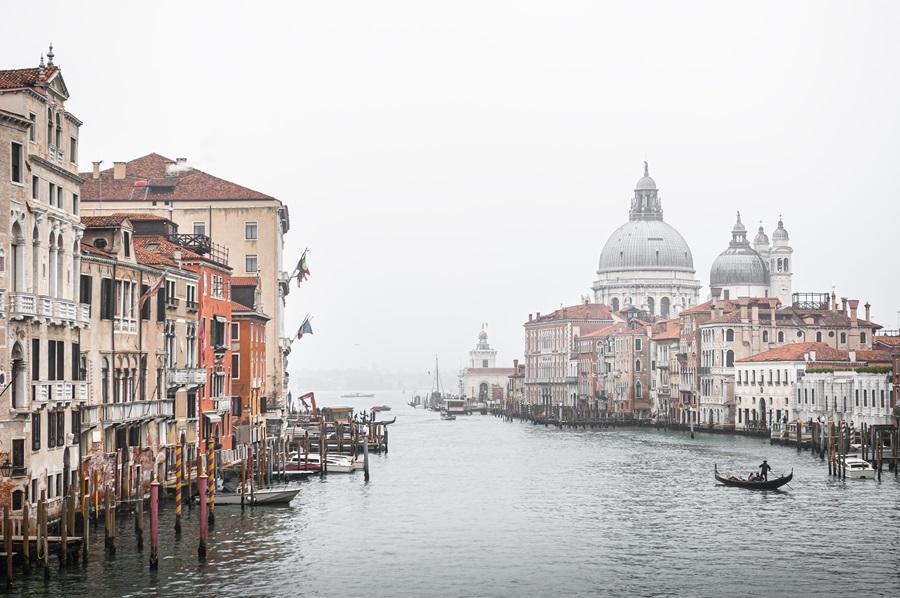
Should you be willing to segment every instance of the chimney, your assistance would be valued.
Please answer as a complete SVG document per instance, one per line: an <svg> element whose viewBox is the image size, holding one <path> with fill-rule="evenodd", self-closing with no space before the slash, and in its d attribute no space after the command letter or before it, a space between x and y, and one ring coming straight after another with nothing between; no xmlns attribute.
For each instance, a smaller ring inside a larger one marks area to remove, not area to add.
<svg viewBox="0 0 900 598"><path fill-rule="evenodd" d="M182 253L181 248L176 248L173 253L173 257L179 267L181 267Z"/></svg>
<svg viewBox="0 0 900 598"><path fill-rule="evenodd" d="M837 308L836 295L834 291L832 291L831 296L832 310L836 312Z"/></svg>
<svg viewBox="0 0 900 598"><path fill-rule="evenodd" d="M187 158L176 158L176 166L182 166L182 165L186 164Z"/></svg>
<svg viewBox="0 0 900 598"><path fill-rule="evenodd" d="M748 320L748 311L746 302L740 302L740 319L742 323L746 323Z"/></svg>
<svg viewBox="0 0 900 598"><path fill-rule="evenodd" d="M114 172L113 172L115 180L121 180L125 178L126 174L126 163L117 161L114 164Z"/></svg>
<svg viewBox="0 0 900 598"><path fill-rule="evenodd" d="M850 310L849 314L851 323L851 327L857 327L858 310L859 300L855 299L849 299L848 302Z"/></svg>
<svg viewBox="0 0 900 598"><path fill-rule="evenodd" d="M816 350L810 350L809 353L809 361L814 362L816 361Z"/></svg>
<svg viewBox="0 0 900 598"><path fill-rule="evenodd" d="M92 178L97 180L100 176L100 166L102 162L103 161L94 161L93 164Z"/></svg>
<svg viewBox="0 0 900 598"><path fill-rule="evenodd" d="M754 302L751 307L751 321L753 325L758 325L759 321L759 309L758 304Z"/></svg>
<svg viewBox="0 0 900 598"><path fill-rule="evenodd" d="M847 315L847 300L846 296L841 298L842 304L841 310L844 315Z"/></svg>
<svg viewBox="0 0 900 598"><path fill-rule="evenodd" d="M533 318L532 319L532 315L530 312L528 315L528 321L531 322Z"/></svg>
<svg viewBox="0 0 900 598"><path fill-rule="evenodd" d="M865 314L865 320L867 321L871 321L870 318L870 309L871 305L867 302L864 304Z"/></svg>
<svg viewBox="0 0 900 598"><path fill-rule="evenodd" d="M536 312L535 319L539 319L541 315L540 312Z"/></svg>
<svg viewBox="0 0 900 598"><path fill-rule="evenodd" d="M848 353L848 359L850 363L854 363L856 362L857 354L855 350L850 350Z"/></svg>
<svg viewBox="0 0 900 598"><path fill-rule="evenodd" d="M514 367L514 374L518 372L518 359L514 359L513 363Z"/></svg>

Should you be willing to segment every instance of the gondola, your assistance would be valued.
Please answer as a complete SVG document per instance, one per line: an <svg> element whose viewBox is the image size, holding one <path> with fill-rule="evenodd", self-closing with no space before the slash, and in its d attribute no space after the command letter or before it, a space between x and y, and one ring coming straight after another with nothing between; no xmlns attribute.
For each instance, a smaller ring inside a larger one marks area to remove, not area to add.
<svg viewBox="0 0 900 598"><path fill-rule="evenodd" d="M793 469L788 475L773 479L767 480L749 481L741 479L731 479L727 477L720 476L717 469L717 464L714 468L715 477L718 482L726 486L743 488L757 490L775 490L788 483L792 480L793 474Z"/></svg>

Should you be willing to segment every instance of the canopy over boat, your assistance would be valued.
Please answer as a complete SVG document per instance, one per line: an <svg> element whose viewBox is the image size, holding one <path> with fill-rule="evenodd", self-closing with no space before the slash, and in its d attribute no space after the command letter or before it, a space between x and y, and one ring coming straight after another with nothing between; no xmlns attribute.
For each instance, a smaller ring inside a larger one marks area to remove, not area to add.
<svg viewBox="0 0 900 598"><path fill-rule="evenodd" d="M742 479L734 476L730 476L726 477L719 474L717 465L714 465L714 472L716 480L723 485L758 490L774 490L790 482L793 476L793 469L788 475L766 480L761 479L751 480Z"/></svg>

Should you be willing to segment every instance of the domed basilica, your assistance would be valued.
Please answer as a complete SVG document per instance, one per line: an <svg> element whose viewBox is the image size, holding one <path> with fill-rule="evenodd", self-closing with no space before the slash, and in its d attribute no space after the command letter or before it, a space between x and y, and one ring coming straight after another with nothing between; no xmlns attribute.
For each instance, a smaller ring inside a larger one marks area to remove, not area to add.
<svg viewBox="0 0 900 598"><path fill-rule="evenodd" d="M656 183L649 175L648 166L645 161L643 176L637 183L631 203L628 221L611 234L601 253L596 280L593 285L594 302L609 305L615 312L627 306L637 307L653 315L668 317L678 314L681 310L697 303L701 283L696 279L691 251L681 234L663 220L663 213Z"/></svg>
<svg viewBox="0 0 900 598"><path fill-rule="evenodd" d="M732 229L732 238L728 248L719 255L713 263L710 273L710 289L720 289L720 296L725 299L743 297L777 297L783 305L790 305L792 289L792 259L793 250L789 242L789 236L780 217L773 235L771 247L768 238L761 223L752 245L747 238L747 231L738 212L737 220Z"/></svg>

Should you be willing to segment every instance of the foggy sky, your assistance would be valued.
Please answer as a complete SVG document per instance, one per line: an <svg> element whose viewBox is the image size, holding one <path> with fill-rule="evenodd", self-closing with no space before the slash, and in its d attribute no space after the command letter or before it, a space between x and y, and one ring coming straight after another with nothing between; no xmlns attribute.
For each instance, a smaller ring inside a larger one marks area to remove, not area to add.
<svg viewBox="0 0 900 598"><path fill-rule="evenodd" d="M548 312L589 292L607 235L626 220L630 198L645 158L660 189L665 218L688 240L706 299L710 262L727 247L736 209L753 235L761 218L770 236L781 212L794 248L794 290L828 292L871 301L874 320L897 329L900 284L894 271L900 152L898 3L722 3L476 2L249 3L239 8L216 3L154 2L149 9L126 3L48 3L0 22L4 68L35 66L51 40L72 96L67 107L83 121L80 152L82 171L101 158L105 167L155 151L279 198L291 208L284 264L289 271L305 246L313 277L288 296L288 336L310 312L315 333L294 344L292 387L301 388L303 370L348 366L427 370L438 352L447 373L462 364L483 321L503 362L522 355L522 324L530 312Z"/></svg>

